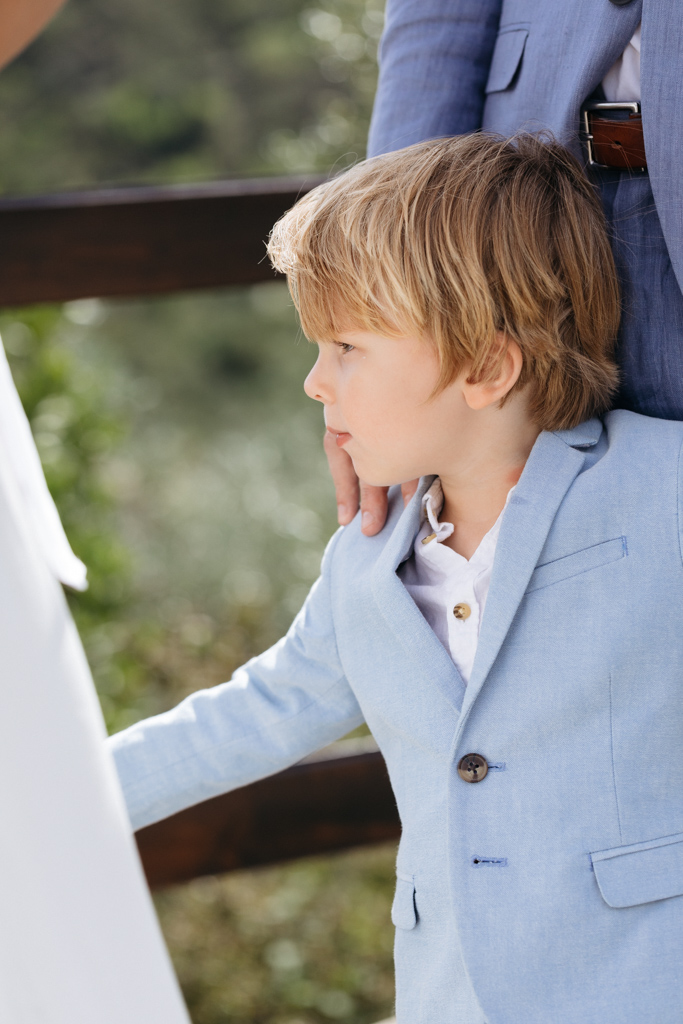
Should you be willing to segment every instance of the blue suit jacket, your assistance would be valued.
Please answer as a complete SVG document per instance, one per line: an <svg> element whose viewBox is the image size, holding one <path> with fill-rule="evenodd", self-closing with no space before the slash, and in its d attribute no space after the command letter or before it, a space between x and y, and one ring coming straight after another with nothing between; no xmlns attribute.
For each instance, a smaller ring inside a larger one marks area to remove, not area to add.
<svg viewBox="0 0 683 1024"><path fill-rule="evenodd" d="M403 825L393 917L396 930L398 1024L590 1024L680 1024L683 998L683 425L616 411L569 432L540 434L504 516L476 658L468 687L395 574L412 549L427 478L406 511L394 493L389 525L378 537L363 537L357 521L336 534L326 552L321 576L286 638L238 671L231 682L193 695L172 711L134 726L110 740L134 827L281 769L367 720L386 759ZM457 760L471 751L484 755L492 768L481 782L469 785L457 775Z"/></svg>
<svg viewBox="0 0 683 1024"><path fill-rule="evenodd" d="M624 49L642 17L641 82L643 121L649 174L661 225L678 282L683 289L683 203L681 199L681 167L683 160L683 5L677 0L635 0L623 7L601 0L388 0L386 28L380 51L380 77L369 142L370 156L430 138L486 129L508 135L521 128L532 130L545 127L581 157L578 135L580 107Z"/></svg>

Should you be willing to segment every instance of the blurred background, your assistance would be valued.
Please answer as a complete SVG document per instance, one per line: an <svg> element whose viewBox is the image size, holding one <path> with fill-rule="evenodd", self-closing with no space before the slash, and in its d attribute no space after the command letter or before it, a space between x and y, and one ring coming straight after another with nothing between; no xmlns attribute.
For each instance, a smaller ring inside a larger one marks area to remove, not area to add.
<svg viewBox="0 0 683 1024"><path fill-rule="evenodd" d="M111 732L171 706L192 690L222 682L245 659L267 647L285 631L315 577L324 545L336 526L333 496L321 449L322 416L300 387L315 353L300 334L285 285L277 281L253 287L141 301L89 301L0 312L0 330L71 545L89 566L90 590L70 597ZM381 0L339 0L312 5L295 0L72 0L29 50L0 74L0 191L9 196L110 185L173 183L339 169L362 158L376 77L376 48L383 21ZM394 846L196 881L157 895L157 911L195 1024L369 1024L390 1015L393 998L390 915Z"/></svg>

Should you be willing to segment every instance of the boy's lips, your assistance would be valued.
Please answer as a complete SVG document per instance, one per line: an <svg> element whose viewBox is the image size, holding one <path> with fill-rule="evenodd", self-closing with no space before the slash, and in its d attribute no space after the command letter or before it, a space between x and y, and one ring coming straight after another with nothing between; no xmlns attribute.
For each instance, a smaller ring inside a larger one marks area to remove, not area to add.
<svg viewBox="0 0 683 1024"><path fill-rule="evenodd" d="M335 436L335 440L338 447L341 447L350 440L352 436L350 433L336 430L336 429L328 425L327 429L331 434Z"/></svg>

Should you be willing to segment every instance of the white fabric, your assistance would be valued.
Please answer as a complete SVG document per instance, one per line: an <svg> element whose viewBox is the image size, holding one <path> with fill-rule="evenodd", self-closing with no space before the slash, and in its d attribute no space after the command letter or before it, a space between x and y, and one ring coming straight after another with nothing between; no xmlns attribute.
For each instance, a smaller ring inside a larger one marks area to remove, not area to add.
<svg viewBox="0 0 683 1024"><path fill-rule="evenodd" d="M453 524L437 521L443 505L443 494L438 477L422 498L425 520L414 543L413 554L401 567L400 576L407 590L434 632L451 656L466 685L469 680L474 660L491 577L497 542L505 509L514 488L508 494L504 508L495 523L483 538L473 556L468 560L443 543L454 532ZM460 603L468 604L471 613L467 619L457 619L453 613L453 608Z"/></svg>
<svg viewBox="0 0 683 1024"><path fill-rule="evenodd" d="M641 101L640 78L641 24L637 29L623 53L610 69L602 82L606 100L610 102L618 102Z"/></svg>
<svg viewBox="0 0 683 1024"><path fill-rule="evenodd" d="M0 339L0 437L5 449L5 476L10 473L21 505L21 515L26 525L31 545L38 548L57 579L75 589L83 591L87 587L85 566L73 553L65 534L56 508L48 489L30 427L12 379L3 346Z"/></svg>
<svg viewBox="0 0 683 1024"><path fill-rule="evenodd" d="M53 506L45 500L46 489L16 406L18 399L2 359L0 374L0 660L2 699L0 722L0 817L3 839L0 845L0 1022L13 1024L190 1024L161 936L132 837L116 773L104 745L105 728L86 661L55 572L66 574L73 585L79 578Z"/></svg>

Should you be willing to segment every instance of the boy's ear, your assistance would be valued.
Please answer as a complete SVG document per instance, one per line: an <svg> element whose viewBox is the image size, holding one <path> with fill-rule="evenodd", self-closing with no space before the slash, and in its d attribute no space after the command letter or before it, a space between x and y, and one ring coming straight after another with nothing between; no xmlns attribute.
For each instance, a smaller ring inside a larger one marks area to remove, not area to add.
<svg viewBox="0 0 683 1024"><path fill-rule="evenodd" d="M515 340L502 332L498 332L496 336L497 345L503 350L495 376L478 382L465 381L462 386L463 395L468 406L474 410L481 410L504 399L514 386L519 378L522 369L523 359L520 347Z"/></svg>

